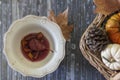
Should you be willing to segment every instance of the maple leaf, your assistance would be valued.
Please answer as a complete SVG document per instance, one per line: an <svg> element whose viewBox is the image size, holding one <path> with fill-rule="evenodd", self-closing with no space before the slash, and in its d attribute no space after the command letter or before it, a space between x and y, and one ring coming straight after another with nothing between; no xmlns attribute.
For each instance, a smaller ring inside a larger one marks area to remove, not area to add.
<svg viewBox="0 0 120 80"><path fill-rule="evenodd" d="M69 40L71 36L70 37L70 33L71 33L73 29L73 25L68 25L68 7L64 12L60 13L56 16L55 15L53 11L51 10L49 15L48 18L52 21L58 24L60 27L62 31L63 35L66 40Z"/></svg>
<svg viewBox="0 0 120 80"><path fill-rule="evenodd" d="M97 7L95 11L96 13L100 13L105 15L109 15L109 14L114 12L120 9L120 0L94 0L94 2L96 6Z"/></svg>

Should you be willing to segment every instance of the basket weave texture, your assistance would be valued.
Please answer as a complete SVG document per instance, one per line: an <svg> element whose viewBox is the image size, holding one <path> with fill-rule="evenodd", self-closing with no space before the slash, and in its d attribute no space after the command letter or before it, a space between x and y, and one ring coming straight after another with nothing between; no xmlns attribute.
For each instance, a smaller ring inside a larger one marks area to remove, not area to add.
<svg viewBox="0 0 120 80"><path fill-rule="evenodd" d="M120 71L115 71L108 68L102 61L100 56L96 55L91 51L89 49L85 41L87 41L85 39L86 35L92 26L93 27L101 27L101 25L104 21L106 17L107 16L101 15L103 14L98 14L93 21L88 27L84 33L83 34L80 41L80 48L83 55L89 62L92 66L93 66L102 74L103 74L104 77L108 80L120 80Z"/></svg>

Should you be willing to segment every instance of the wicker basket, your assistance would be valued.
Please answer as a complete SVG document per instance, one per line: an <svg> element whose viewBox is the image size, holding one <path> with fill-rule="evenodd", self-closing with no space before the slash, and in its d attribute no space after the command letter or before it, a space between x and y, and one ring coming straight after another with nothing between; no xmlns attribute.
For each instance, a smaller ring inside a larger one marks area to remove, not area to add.
<svg viewBox="0 0 120 80"><path fill-rule="evenodd" d="M85 39L85 37L87 33L90 29L92 27L101 27L101 25L103 22L103 20L104 22L107 16L101 15L103 14L98 14L93 21L88 27L84 33L81 38L80 44L80 48L83 55L90 63L90 64L96 68L100 73L101 71L101 75L102 73L104 77L108 80L120 80L120 71L114 71L110 69L106 66L104 64L101 59L101 58L94 54L92 53L94 52L91 52L86 44Z"/></svg>

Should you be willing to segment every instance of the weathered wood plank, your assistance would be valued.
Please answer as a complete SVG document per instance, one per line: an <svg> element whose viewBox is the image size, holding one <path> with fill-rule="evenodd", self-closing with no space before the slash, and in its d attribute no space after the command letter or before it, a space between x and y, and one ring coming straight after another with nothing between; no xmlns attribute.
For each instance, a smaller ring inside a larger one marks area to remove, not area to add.
<svg viewBox="0 0 120 80"><path fill-rule="evenodd" d="M1 23L2 27L2 37L1 41L3 38L4 32L6 32L7 28L7 0L2 0L2 5L1 3L2 7L2 11L1 20L2 18L1 22L2 24ZM7 80L7 76L6 78L7 72L7 64L4 54L2 54L0 60L1 58L2 63L1 61L2 65L1 63L1 70L2 76L1 74L1 79L4 80L4 79ZM1 48L3 49L3 42L1 45L2 47Z"/></svg>
<svg viewBox="0 0 120 80"><path fill-rule="evenodd" d="M2 5L2 1L0 0L0 45L2 45ZM0 48L0 78L1 80L2 72L2 65L1 67L2 63L2 59L1 61L2 57L2 47L1 49L2 46Z"/></svg>
<svg viewBox="0 0 120 80"><path fill-rule="evenodd" d="M38 0L37 3L37 11L39 16L47 16L47 0Z"/></svg>

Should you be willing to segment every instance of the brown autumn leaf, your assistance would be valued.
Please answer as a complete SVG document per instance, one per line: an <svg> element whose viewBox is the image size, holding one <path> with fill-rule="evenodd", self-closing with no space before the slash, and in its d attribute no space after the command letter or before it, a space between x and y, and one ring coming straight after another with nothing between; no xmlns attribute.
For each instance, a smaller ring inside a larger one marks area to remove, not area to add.
<svg viewBox="0 0 120 80"><path fill-rule="evenodd" d="M68 25L68 7L64 12L60 13L59 13L56 17L53 11L51 10L49 15L48 18L52 21L56 23L60 26L61 29L65 39L68 40L70 39L70 33L71 33L73 29L73 25Z"/></svg>
<svg viewBox="0 0 120 80"><path fill-rule="evenodd" d="M96 13L100 13L105 15L109 15L109 14L114 12L120 9L120 0L93 0L96 6L96 10L95 11Z"/></svg>

